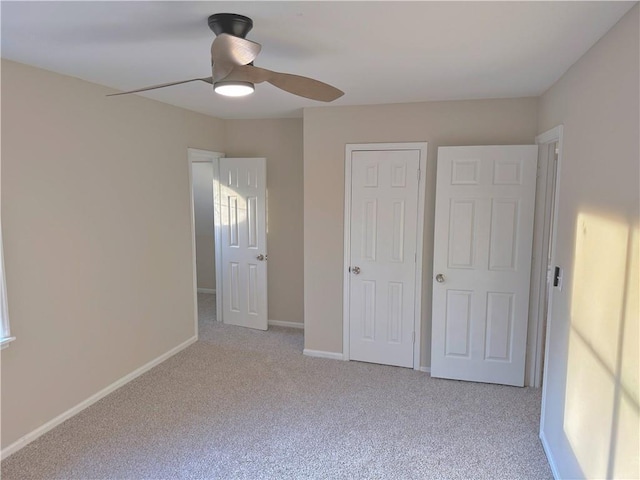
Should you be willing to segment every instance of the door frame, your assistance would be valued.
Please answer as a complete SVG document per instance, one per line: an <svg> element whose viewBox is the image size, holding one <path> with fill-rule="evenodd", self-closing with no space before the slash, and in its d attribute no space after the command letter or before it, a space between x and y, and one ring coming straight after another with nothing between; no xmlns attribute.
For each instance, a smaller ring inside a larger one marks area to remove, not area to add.
<svg viewBox="0 0 640 480"><path fill-rule="evenodd" d="M198 335L198 313L197 290L197 270L196 247L195 224L195 212L193 188L193 163L211 163L213 166L213 196L212 200L214 208L214 250L216 265L215 269L216 283L216 299L219 298L219 293L222 287L221 280L221 275L219 267L219 234L215 219L219 217L219 212L216 213L216 188L218 184L219 168L219 158L225 157L225 153L202 150L188 147L187 152L189 183L191 232L193 283L195 325L196 338ZM222 321L221 308L221 302L216 301L216 321Z"/></svg>
<svg viewBox="0 0 640 480"><path fill-rule="evenodd" d="M555 255L558 213L560 194L559 188L561 167L563 152L563 125L559 125L535 137L535 142L539 147L539 160L538 165L539 173L536 196L536 223L543 222L534 232L534 242L530 296L529 323L528 333L533 336L527 346L527 352L526 385L532 387L543 387L542 416L544 416L544 378L546 374L549 339L547 333L549 329L549 323L553 293L553 289L549 289L549 297L545 306L545 296L547 285L546 261L549 250ZM557 159L555 177L551 174L547 145L557 141ZM546 208L547 204L553 198L553 210ZM549 228L552 228L552 236L549 240ZM552 256L552 265L555 260Z"/></svg>
<svg viewBox="0 0 640 480"><path fill-rule="evenodd" d="M542 391L539 435L545 452L548 459L553 458L549 453L548 443L544 429L547 393L547 384L546 380L548 375L549 362L548 362L550 339L550 330L549 326L552 320L552 313L553 299L555 292L555 288L550 288L547 303L547 316L546 329L542 331L544 308L536 317L532 319L536 324L541 335L537 340L540 347L536 349L537 357L536 368L539 373L542 361L541 350L542 340L541 336L545 336L544 345L545 343L544 362L541 379L542 385ZM536 142L540 145L558 141L558 153L555 189L554 208L549 220L551 223L553 231L549 247L552 253L551 260L552 265L556 265L557 246L558 216L560 200L560 188L561 164L563 156L563 125L559 125L547 131L536 137ZM553 473L557 477L554 462L550 462ZM540 282L541 286L545 287L546 278L542 278Z"/></svg>
<svg viewBox="0 0 640 480"><path fill-rule="evenodd" d="M343 214L344 222L343 288L343 360L350 360L350 275L349 271L350 261L351 241L350 237L351 219L352 175L352 153L356 151L403 150L416 150L420 151L419 166L416 261L414 307L414 335L413 370L420 370L420 366L422 335L422 287L425 193L425 177L427 161L427 142L409 142L405 143L382 143L346 144L345 153L345 165L344 210Z"/></svg>

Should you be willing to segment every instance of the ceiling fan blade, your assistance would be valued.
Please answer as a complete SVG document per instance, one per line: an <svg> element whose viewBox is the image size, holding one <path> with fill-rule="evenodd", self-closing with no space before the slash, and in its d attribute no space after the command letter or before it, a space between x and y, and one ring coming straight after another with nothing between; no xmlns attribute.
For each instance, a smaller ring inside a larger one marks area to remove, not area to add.
<svg viewBox="0 0 640 480"><path fill-rule="evenodd" d="M224 62L218 61L212 65L212 78L214 83L219 81L227 77L234 69L234 65L228 62Z"/></svg>
<svg viewBox="0 0 640 480"><path fill-rule="evenodd" d="M232 71L224 80L228 80L247 81L253 83L267 82L281 89L293 94L314 100L326 102L331 102L344 95L344 92L328 84L310 78L297 75L277 72L250 65L235 66Z"/></svg>
<svg viewBox="0 0 640 480"><path fill-rule="evenodd" d="M290 93L317 101L330 102L335 100L344 95L344 92L330 85L311 78L291 74L276 72L272 72L268 82L277 87Z"/></svg>
<svg viewBox="0 0 640 480"><path fill-rule="evenodd" d="M246 65L254 61L261 50L261 45L255 42L228 34L222 33L215 38L212 44L211 49L212 64L221 63L235 65Z"/></svg>
<svg viewBox="0 0 640 480"><path fill-rule="evenodd" d="M202 81L213 85L213 77L207 77L205 78L198 78L174 82L167 83L151 86L129 91L111 94L105 96L114 96L130 94L135 93L162 88L170 86L182 84L197 81Z"/></svg>

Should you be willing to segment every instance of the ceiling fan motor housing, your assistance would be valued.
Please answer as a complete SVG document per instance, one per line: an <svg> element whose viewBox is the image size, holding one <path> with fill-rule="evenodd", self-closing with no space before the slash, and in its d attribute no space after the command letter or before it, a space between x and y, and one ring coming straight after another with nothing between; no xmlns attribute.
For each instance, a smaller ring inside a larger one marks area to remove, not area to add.
<svg viewBox="0 0 640 480"><path fill-rule="evenodd" d="M223 33L242 38L244 39L253 26L253 21L248 17L238 14L220 13L209 16L208 21L209 28L217 35Z"/></svg>

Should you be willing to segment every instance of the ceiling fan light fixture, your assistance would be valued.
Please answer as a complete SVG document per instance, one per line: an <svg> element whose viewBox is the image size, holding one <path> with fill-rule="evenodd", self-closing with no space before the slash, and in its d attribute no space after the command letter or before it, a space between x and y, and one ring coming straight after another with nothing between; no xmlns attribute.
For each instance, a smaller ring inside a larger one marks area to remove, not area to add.
<svg viewBox="0 0 640 480"><path fill-rule="evenodd" d="M224 96L235 97L245 96L250 94L254 92L255 88L253 83L249 82L237 81L223 81L219 82L216 82L214 86L214 91L219 94Z"/></svg>
<svg viewBox="0 0 640 480"><path fill-rule="evenodd" d="M236 14L213 14L208 19L209 27L217 35L211 46L211 56L212 76L204 78L196 78L146 87L107 95L109 96L139 93L166 87L199 81L213 85L215 93L230 97L240 97L252 94L255 90L254 84L266 82L279 89L295 95L317 101L330 102L342 96L344 92L330 85L308 77L274 71L254 66L253 62L261 50L261 44L245 39L246 34L252 29L253 22L250 18Z"/></svg>

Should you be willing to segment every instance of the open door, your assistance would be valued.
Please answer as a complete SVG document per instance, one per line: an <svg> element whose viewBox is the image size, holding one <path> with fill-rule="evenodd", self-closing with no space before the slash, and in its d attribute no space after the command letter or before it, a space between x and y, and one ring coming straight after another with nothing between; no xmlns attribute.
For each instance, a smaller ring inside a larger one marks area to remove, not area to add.
<svg viewBox="0 0 640 480"><path fill-rule="evenodd" d="M223 323L263 330L267 330L268 325L267 304L267 257L266 234L266 158L220 158L218 170L214 186L216 243L218 272L220 280L216 287Z"/></svg>
<svg viewBox="0 0 640 480"><path fill-rule="evenodd" d="M524 385L525 362L537 163L537 145L515 146L442 147L438 150L434 247L434 265L431 375L437 377L520 386Z"/></svg>

